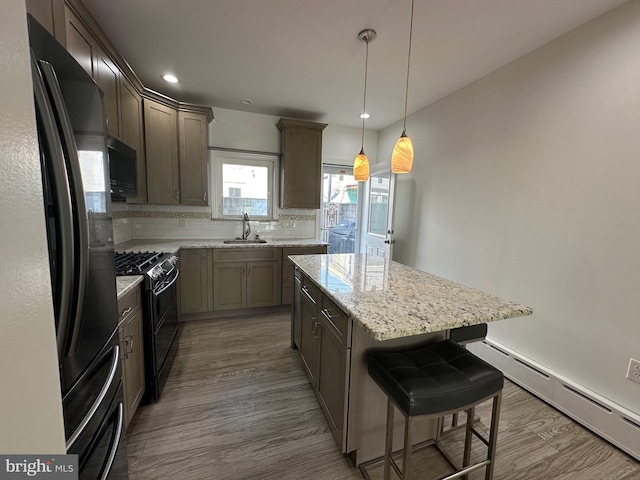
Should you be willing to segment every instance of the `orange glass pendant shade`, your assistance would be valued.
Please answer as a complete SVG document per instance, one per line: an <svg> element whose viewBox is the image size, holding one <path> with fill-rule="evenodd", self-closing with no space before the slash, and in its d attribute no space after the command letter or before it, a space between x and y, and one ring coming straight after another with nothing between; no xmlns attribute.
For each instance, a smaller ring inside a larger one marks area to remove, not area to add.
<svg viewBox="0 0 640 480"><path fill-rule="evenodd" d="M363 181L367 181L369 177L369 160L362 149L359 154L356 156L353 169L354 179L359 182Z"/></svg>
<svg viewBox="0 0 640 480"><path fill-rule="evenodd" d="M392 172L402 174L411 172L414 154L414 151L411 139L407 136L404 131L397 141L392 154Z"/></svg>

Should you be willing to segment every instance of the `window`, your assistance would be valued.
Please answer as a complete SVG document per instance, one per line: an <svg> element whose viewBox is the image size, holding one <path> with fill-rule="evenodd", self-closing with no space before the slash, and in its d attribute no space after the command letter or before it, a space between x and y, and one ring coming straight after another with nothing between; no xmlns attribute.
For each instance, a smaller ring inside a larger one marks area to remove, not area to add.
<svg viewBox="0 0 640 480"><path fill-rule="evenodd" d="M357 249L357 237L359 210L358 196L359 187L352 174L350 167L324 165L323 170L323 188L321 212L321 222L322 240L328 243L328 253L354 253Z"/></svg>
<svg viewBox="0 0 640 480"><path fill-rule="evenodd" d="M214 159L214 168L212 168L214 192L212 208L213 218L241 218L245 212L251 218L260 219L273 219L273 210L274 172L277 160L276 156L253 154L246 154L231 152L216 152Z"/></svg>

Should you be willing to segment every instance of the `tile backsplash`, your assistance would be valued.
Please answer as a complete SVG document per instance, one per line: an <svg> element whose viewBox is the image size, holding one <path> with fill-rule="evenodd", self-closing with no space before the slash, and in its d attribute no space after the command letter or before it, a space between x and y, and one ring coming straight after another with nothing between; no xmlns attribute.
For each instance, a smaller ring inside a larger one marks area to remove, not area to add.
<svg viewBox="0 0 640 480"><path fill-rule="evenodd" d="M242 236L242 220L212 220L210 207L181 207L146 205L131 205L113 204L113 217L114 243L118 244L126 241L154 239L170 240L181 239L226 239ZM256 234L265 239L316 239L316 210L298 210L288 209L279 211L278 220L268 221L251 220L251 238Z"/></svg>

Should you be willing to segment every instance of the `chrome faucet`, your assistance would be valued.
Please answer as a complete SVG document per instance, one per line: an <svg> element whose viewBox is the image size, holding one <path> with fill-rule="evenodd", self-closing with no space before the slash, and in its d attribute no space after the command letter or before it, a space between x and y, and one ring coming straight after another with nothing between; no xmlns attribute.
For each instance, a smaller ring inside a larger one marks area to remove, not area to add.
<svg viewBox="0 0 640 480"><path fill-rule="evenodd" d="M242 239L244 240L248 239L249 236L251 232L250 223L249 224L250 220L249 217L247 213L244 213L243 218L243 232Z"/></svg>

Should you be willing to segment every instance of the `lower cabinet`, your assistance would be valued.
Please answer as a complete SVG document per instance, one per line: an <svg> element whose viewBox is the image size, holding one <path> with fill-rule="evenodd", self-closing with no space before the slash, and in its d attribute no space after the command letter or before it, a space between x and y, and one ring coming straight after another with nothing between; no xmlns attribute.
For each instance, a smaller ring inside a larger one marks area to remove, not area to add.
<svg viewBox="0 0 640 480"><path fill-rule="evenodd" d="M281 302L283 305L287 305L291 303L293 294L294 282L293 265L288 258L289 255L325 254L327 253L327 245L316 245L318 246L284 247L282 250L282 298Z"/></svg>
<svg viewBox="0 0 640 480"><path fill-rule="evenodd" d="M180 249L180 267L179 288L180 310L181 314L204 313L212 310L212 290L210 287L210 282L211 274L210 270L211 262L211 249Z"/></svg>
<svg viewBox="0 0 640 480"><path fill-rule="evenodd" d="M135 289L118 300L118 309L119 313L118 326L121 355L121 362L123 382L125 429L132 418L141 400L145 390L145 380L143 330L143 321L141 305L141 287Z"/></svg>
<svg viewBox="0 0 640 480"><path fill-rule="evenodd" d="M281 248L232 248L230 249L213 249L212 253L213 273L213 310L223 310L275 306L280 304L280 294Z"/></svg>
<svg viewBox="0 0 640 480"><path fill-rule="evenodd" d="M348 390L351 355L351 320L329 299L320 293L319 289L307 278L303 275L301 280L300 295L300 303L294 303L293 313L294 323L293 327L295 332L295 319L298 314L300 318L300 340L298 346L303 366L309 378L331 430L341 452L346 452L346 430L348 402Z"/></svg>
<svg viewBox="0 0 640 480"><path fill-rule="evenodd" d="M303 277L302 282L300 308L300 316L301 320L300 329L300 342L298 347L301 357L302 363L311 382L315 390L317 386L317 356L318 350L317 346L319 322L318 317L320 294L319 289L313 285L310 281Z"/></svg>

